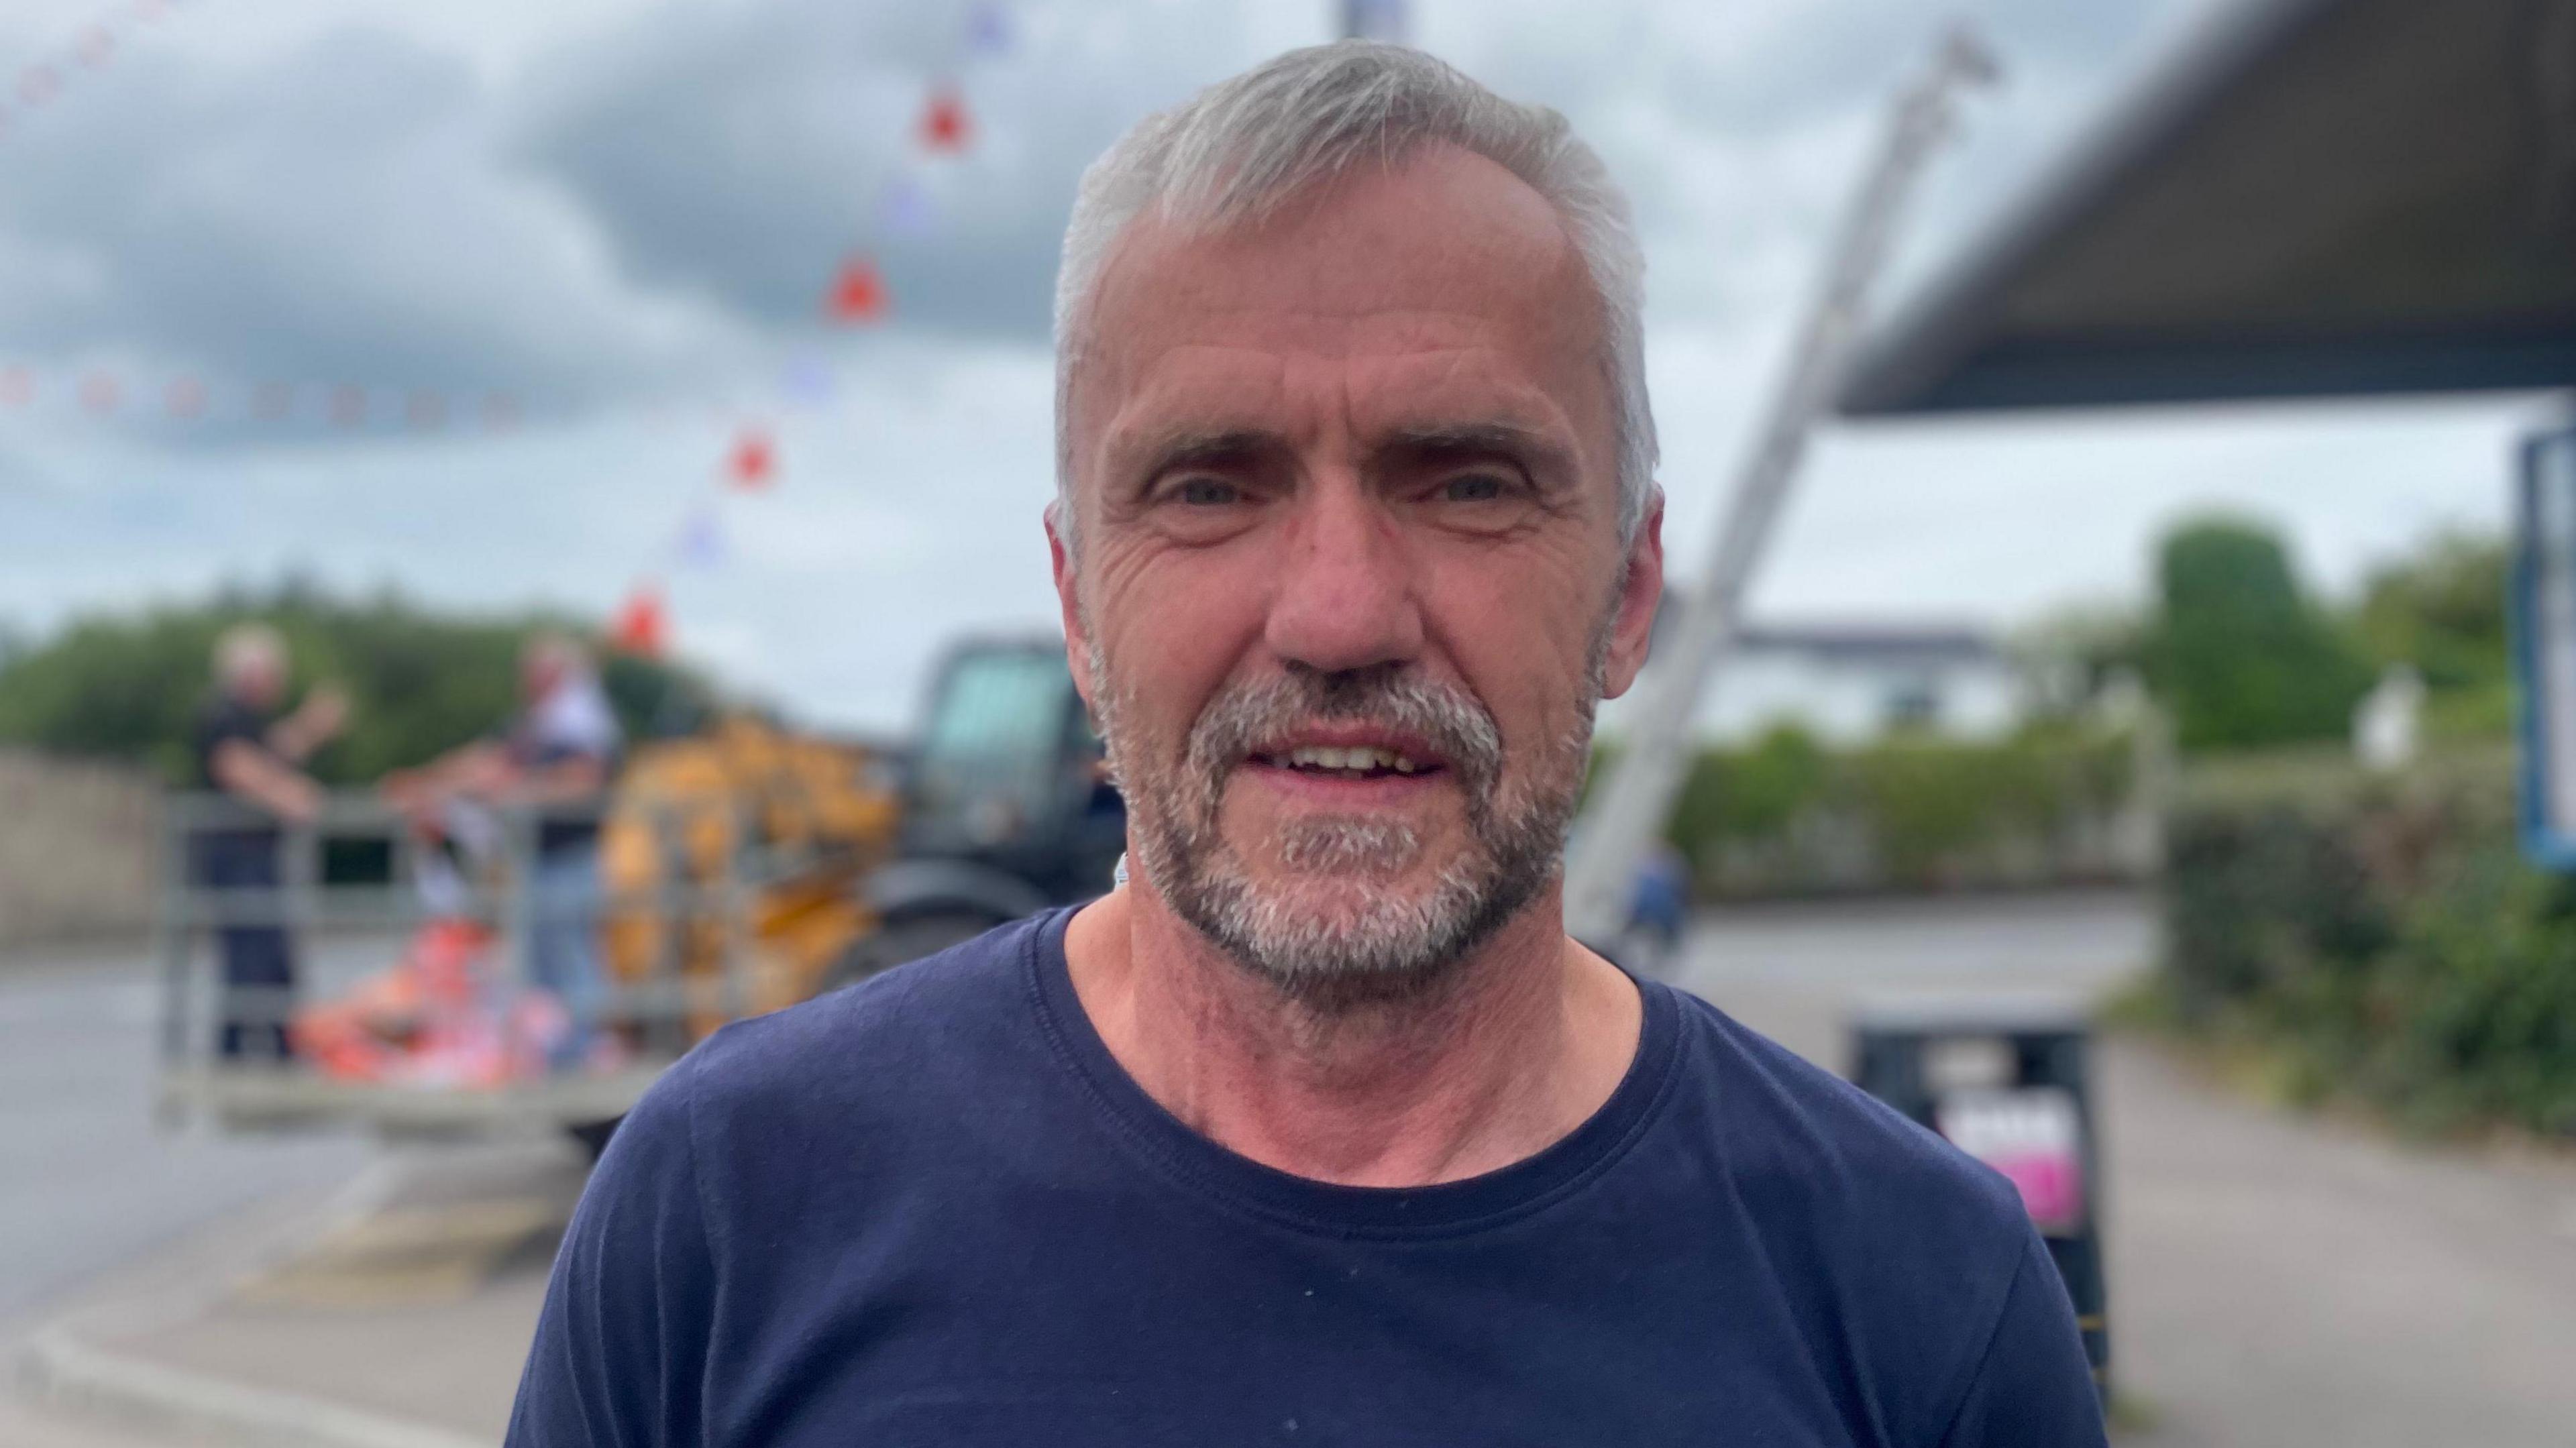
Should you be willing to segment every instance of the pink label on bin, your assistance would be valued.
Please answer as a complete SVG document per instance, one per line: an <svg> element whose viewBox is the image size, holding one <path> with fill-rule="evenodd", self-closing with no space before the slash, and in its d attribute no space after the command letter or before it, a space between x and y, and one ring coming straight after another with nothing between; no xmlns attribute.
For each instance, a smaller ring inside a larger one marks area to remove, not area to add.
<svg viewBox="0 0 2576 1448"><path fill-rule="evenodd" d="M2082 1202L2080 1162L2070 1153L2034 1153L2005 1155L1987 1162L2015 1185L2031 1218L2042 1226L2071 1225L2080 1215Z"/></svg>
<svg viewBox="0 0 2576 1448"><path fill-rule="evenodd" d="M2070 1230L2080 1223L2085 1209L2079 1122L2071 1095L2058 1087L1958 1091L1943 1098L1935 1108L1936 1128L1957 1147L2004 1175L2016 1187L2031 1218L2044 1230Z"/></svg>

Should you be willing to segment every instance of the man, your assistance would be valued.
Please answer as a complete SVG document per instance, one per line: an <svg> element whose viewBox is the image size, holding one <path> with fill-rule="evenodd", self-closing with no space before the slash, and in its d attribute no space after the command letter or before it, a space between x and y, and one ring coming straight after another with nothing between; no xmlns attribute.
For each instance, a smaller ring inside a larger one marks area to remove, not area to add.
<svg viewBox="0 0 2576 1448"><path fill-rule="evenodd" d="M244 622L220 634L212 658L214 689L193 727L192 752L196 787L221 791L256 816L253 821L204 830L192 838L192 871L201 887L238 893L220 901L240 918L217 928L223 980L217 1050L224 1059L282 1061L290 1054L285 1023L293 1005L294 971L290 940L278 917L281 833L277 822L307 826L319 816L324 793L300 765L340 731L346 716L346 700L333 688L314 689L292 714L278 715L289 677L282 637L265 625Z"/></svg>
<svg viewBox="0 0 2576 1448"><path fill-rule="evenodd" d="M565 1006L570 1026L550 1054L557 1069L580 1068L604 1050L598 1028L604 993L598 952L599 862L597 803L614 775L624 740L589 653L572 638L548 631L529 638L519 657L521 712L500 739L467 744L417 771L387 780L386 793L435 829L445 827L448 802L457 799L536 813L532 876L523 885L531 897L530 964L535 983L555 993Z"/></svg>
<svg viewBox="0 0 2576 1448"><path fill-rule="evenodd" d="M1506 103L1416 52L1353 43L1287 55L1139 126L1085 176L1058 281L1060 495L1049 521L1070 660L1129 795L1130 880L1099 902L1023 922L835 996L719 1033L649 1092L609 1149L561 1252L513 1422L515 1444L2089 1444L2102 1430L2066 1295L2009 1186L1864 1097L1675 990L1633 979L1563 934L1558 863L1598 697L1627 688L1641 664L1662 565L1638 331L1638 258L1617 193L1556 115Z"/></svg>

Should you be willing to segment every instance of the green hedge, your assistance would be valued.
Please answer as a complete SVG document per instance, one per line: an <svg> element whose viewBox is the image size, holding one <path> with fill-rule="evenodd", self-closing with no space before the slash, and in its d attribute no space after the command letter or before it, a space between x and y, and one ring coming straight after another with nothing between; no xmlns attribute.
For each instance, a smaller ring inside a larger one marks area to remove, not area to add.
<svg viewBox="0 0 2576 1448"><path fill-rule="evenodd" d="M2510 757L2492 752L2441 760L2396 778L2367 778L2330 756L2275 756L2192 772L2167 822L2166 951L2160 994L2179 1025L2208 1037L2256 1043L2277 1055L2294 1095L2360 1097L2430 1130L2496 1120L2551 1133L2576 1132L2576 885L2526 866L2517 850Z"/></svg>
<svg viewBox="0 0 2576 1448"><path fill-rule="evenodd" d="M2055 725L1990 742L1900 734L1854 749L1828 749L1795 728L1778 728L1747 746L1705 750L1694 763L1667 833L1691 864L1698 893L1707 897L1892 889L1912 890L2057 883L2118 872L2106 846L2112 820L2128 797L2132 750L2126 735Z"/></svg>

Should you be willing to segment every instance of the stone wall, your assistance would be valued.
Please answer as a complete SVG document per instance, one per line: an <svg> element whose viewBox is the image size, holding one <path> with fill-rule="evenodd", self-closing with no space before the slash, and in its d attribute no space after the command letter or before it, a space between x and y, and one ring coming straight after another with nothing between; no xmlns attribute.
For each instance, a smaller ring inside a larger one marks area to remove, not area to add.
<svg viewBox="0 0 2576 1448"><path fill-rule="evenodd" d="M153 902L158 792L150 775L138 769L56 757L15 749L0 749L0 950L42 942L141 935L148 927Z"/></svg>

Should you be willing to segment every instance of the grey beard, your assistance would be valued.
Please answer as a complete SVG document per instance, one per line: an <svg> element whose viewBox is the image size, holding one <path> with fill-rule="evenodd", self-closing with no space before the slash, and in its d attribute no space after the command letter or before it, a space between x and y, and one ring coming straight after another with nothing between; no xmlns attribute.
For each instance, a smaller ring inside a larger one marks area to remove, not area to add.
<svg viewBox="0 0 2576 1448"><path fill-rule="evenodd" d="M1096 642L1089 656L1113 770L1127 798L1136 865L1173 910L1240 966L1312 1010L1336 1012L1434 995L1470 955L1555 878L1580 787L1607 646L1606 628L1596 644L1572 724L1549 741L1521 786L1502 787L1503 750L1495 721L1469 693L1388 666L1333 674L1294 672L1274 682L1228 686L1201 712L1175 762L1129 736L1129 712ZM1463 793L1471 843L1425 893L1400 895L1383 882L1419 863L1424 844L1409 823L1366 818L1317 818L1290 827L1277 841L1281 863L1306 888L1264 892L1220 832L1224 785L1255 745L1283 730L1316 719L1360 719L1421 735L1448 760Z"/></svg>

